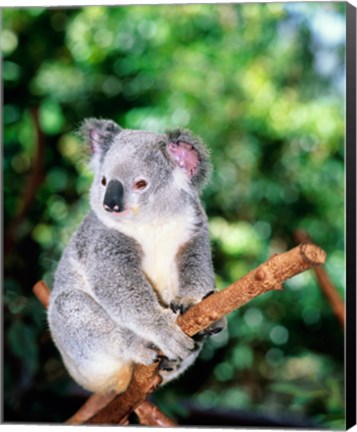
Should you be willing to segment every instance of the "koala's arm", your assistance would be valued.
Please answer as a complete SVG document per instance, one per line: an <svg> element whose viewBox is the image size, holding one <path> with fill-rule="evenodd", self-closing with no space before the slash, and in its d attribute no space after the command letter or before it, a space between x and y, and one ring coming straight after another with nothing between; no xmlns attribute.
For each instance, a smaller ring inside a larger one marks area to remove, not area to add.
<svg viewBox="0 0 357 432"><path fill-rule="evenodd" d="M122 327L127 328L143 339L147 341L149 345L153 344L165 354L169 359L184 358L196 347L194 341L183 333L176 323L176 316L169 308L165 308L160 305L152 287L146 278L141 268L141 259L139 247L133 240L123 235L111 231L96 238L92 254L87 263L88 280L96 300L106 311L115 322Z"/></svg>
<svg viewBox="0 0 357 432"><path fill-rule="evenodd" d="M180 252L178 259L179 277L180 289L178 294L182 297L192 297L200 300L215 289L215 281L208 230L204 227L185 245Z"/></svg>
<svg viewBox="0 0 357 432"><path fill-rule="evenodd" d="M179 256L179 274L180 286L179 295L172 301L170 306L173 311L183 313L194 304L200 301L215 291L215 278L213 266L210 242L207 223L203 222L199 230L196 234L182 249ZM194 338L200 341L200 337L217 333L226 327L228 320L224 317L213 324Z"/></svg>

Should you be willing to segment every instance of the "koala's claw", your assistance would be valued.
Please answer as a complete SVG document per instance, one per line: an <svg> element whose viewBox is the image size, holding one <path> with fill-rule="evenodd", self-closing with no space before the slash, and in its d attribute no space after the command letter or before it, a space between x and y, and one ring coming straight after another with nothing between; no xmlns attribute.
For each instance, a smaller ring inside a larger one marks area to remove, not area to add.
<svg viewBox="0 0 357 432"><path fill-rule="evenodd" d="M153 359L152 363L155 364L160 362L163 356L160 353L160 349L154 344L150 342L146 344L146 348L147 348L155 353L156 353L156 355Z"/></svg>
<svg viewBox="0 0 357 432"><path fill-rule="evenodd" d="M211 291L210 291L203 296L202 299L203 300L215 293L215 291L213 290Z"/></svg>
<svg viewBox="0 0 357 432"><path fill-rule="evenodd" d="M150 342L145 341L141 339L137 339L131 348L131 356L132 360L136 363L147 365L158 363L160 360L160 349L154 344Z"/></svg>
<svg viewBox="0 0 357 432"><path fill-rule="evenodd" d="M174 303L175 302L171 302L169 305L170 309L175 313L177 313L179 311L181 315L183 313L182 306L182 305Z"/></svg>
<svg viewBox="0 0 357 432"><path fill-rule="evenodd" d="M162 371L170 372L174 370L172 367L166 365L166 364L167 363L163 364L165 362L161 362L159 366L159 370L164 370Z"/></svg>
<svg viewBox="0 0 357 432"><path fill-rule="evenodd" d="M174 369L178 369L179 366L182 360L181 359L177 360L169 359L167 357L163 356L159 365L159 370L170 372L174 370Z"/></svg>
<svg viewBox="0 0 357 432"><path fill-rule="evenodd" d="M155 351L160 352L160 349L154 344L150 342L146 345L147 347L148 348Z"/></svg>
<svg viewBox="0 0 357 432"><path fill-rule="evenodd" d="M174 359L170 359L162 353L158 347L154 344L150 342L145 346L148 348L156 352L156 356L153 360L153 364L155 364L159 363L159 369L168 370L166 371L173 370L168 366L166 366L170 363L177 362L178 360L181 361L181 358L177 359L179 360Z"/></svg>
<svg viewBox="0 0 357 432"><path fill-rule="evenodd" d="M197 350L201 347L201 343L200 345L199 341L196 340L195 339L193 336L192 340L193 338L195 341L194 346L194 348L190 351L193 352Z"/></svg>
<svg viewBox="0 0 357 432"><path fill-rule="evenodd" d="M193 339L197 342L201 341L206 337L211 336L217 334L223 330L226 326L227 322L225 317L215 322L205 329L193 336Z"/></svg>
<svg viewBox="0 0 357 432"><path fill-rule="evenodd" d="M171 301L169 306L171 310L175 313L180 312L180 315L184 314L188 309L198 302L199 302L199 299L196 299L192 297L184 297L178 296L172 301Z"/></svg>
<svg viewBox="0 0 357 432"><path fill-rule="evenodd" d="M223 330L225 328L222 326L218 326L213 328L212 327L208 327L205 332L206 335L209 336L216 334L217 334Z"/></svg>
<svg viewBox="0 0 357 432"><path fill-rule="evenodd" d="M171 301L169 306L171 310L175 313L180 312L181 316L183 314L190 308L195 304L199 302L200 300L190 297L184 297L178 296L172 301ZM215 293L215 291L211 290L203 296L201 300L206 298Z"/></svg>
<svg viewBox="0 0 357 432"><path fill-rule="evenodd" d="M223 330L223 327L217 327L217 328L210 329L212 328L208 328L200 332L193 336L193 339L197 342L201 341L207 337L217 334Z"/></svg>
<svg viewBox="0 0 357 432"><path fill-rule="evenodd" d="M180 314L181 315L185 313L193 304L194 303L191 303L187 305L179 304L180 303L171 302L170 305L169 304L171 310L175 313L179 312Z"/></svg>

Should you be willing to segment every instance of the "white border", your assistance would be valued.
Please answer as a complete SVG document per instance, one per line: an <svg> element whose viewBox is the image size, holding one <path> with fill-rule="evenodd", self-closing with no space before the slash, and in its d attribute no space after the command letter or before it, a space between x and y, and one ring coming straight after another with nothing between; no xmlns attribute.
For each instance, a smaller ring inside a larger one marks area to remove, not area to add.
<svg viewBox="0 0 357 432"><path fill-rule="evenodd" d="M32 7L37 6L46 7L69 6L67 7L80 6L88 6L105 5L109 6L122 5L165 4L190 4L194 3L199 4L232 3L286 3L294 1L286 0L287 1L262 0L246 0L242 1L236 0L234 1L220 0L168 0L164 1L160 0L120 0L118 1L114 0L110 1L90 0L2 0L0 7L9 7L13 8L22 7ZM355 7L357 7L357 0L351 0L347 2L351 4ZM345 3L344 1L338 0L326 0L322 2L335 2ZM313 2L317 3L320 1L312 0L304 0L304 2Z"/></svg>
<svg viewBox="0 0 357 432"><path fill-rule="evenodd" d="M241 1L237 0L233 1L225 0L168 0L164 1L160 0L118 0L106 1L88 0L22 0L1 0L0 9L6 7L14 8L23 7L59 7L94 6L99 5L103 6L136 5L179 4L209 4L232 3L279 3L302 2L299 0L287 0L283 1L265 0L247 0ZM37 432L41 429L47 429L51 425L51 431L58 431L62 432L67 429L65 425L41 424L32 425L19 423L13 424L2 423L0 427L2 431L17 431L23 427L30 432ZM223 429L219 427L210 428L198 427L175 427L174 432L187 432L188 430L202 432L210 432L220 430L226 432L230 431L269 432L269 431L276 432L283 429L278 428L270 429L263 428L259 429L253 428L248 429L243 427L232 428L228 427ZM151 427L139 427L131 426L126 430L145 432L151 432L155 430L162 430L161 428ZM320 3L325 3L332 2L349 3L357 8L357 0L349 0L348 2L339 0L325 0ZM90 431L96 432L108 428L105 426L91 426ZM318 3L321 1L313 0L303 0L303 2L310 2ZM353 426L350 431L357 432L357 426ZM79 430L75 426L73 430ZM301 432L305 429L300 429Z"/></svg>

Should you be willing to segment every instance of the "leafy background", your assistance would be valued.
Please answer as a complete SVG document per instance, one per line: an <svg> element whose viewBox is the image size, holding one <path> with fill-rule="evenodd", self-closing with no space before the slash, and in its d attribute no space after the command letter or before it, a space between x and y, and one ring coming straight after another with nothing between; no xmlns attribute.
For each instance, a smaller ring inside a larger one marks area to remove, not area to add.
<svg viewBox="0 0 357 432"><path fill-rule="evenodd" d="M302 228L329 254L325 268L340 294L344 296L345 257L344 252L344 165L345 3L306 3L243 4L4 9L1 37L4 89L4 156L3 160L5 244L3 305L4 329L4 421L15 422L64 422L84 401L87 394L70 380L48 333L45 312L30 290L36 281L43 278L50 286L60 253L88 208L87 193L91 180L81 144L74 132L85 116L112 118L124 127L162 131L169 127L184 126L201 136L211 149L214 168L212 180L202 197L209 217L218 287L227 286L273 254L295 246L294 231ZM344 427L343 376L344 372L343 331L311 273L307 272L288 281L283 292L265 294L229 316L229 330L208 341L199 360L180 380L157 391L153 398L162 410L182 424L200 425Z"/></svg>

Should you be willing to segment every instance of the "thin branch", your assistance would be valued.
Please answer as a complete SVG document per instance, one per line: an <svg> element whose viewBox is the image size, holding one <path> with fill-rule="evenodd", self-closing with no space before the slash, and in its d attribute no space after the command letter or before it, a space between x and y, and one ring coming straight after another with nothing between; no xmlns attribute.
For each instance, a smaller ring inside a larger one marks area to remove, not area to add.
<svg viewBox="0 0 357 432"><path fill-rule="evenodd" d="M88 398L86 402L81 407L73 416L66 421L66 424L75 425L82 424L91 417L99 410L105 407L116 395L114 392L110 392L109 394L103 395L94 394Z"/></svg>
<svg viewBox="0 0 357 432"><path fill-rule="evenodd" d="M325 252L316 245L309 243L303 243L298 246L284 253L274 255L258 267L222 291L213 294L192 307L177 319L177 323L186 334L192 336L227 314L240 307L259 295L274 289L281 289L283 281L310 268L318 266L324 263L326 258ZM127 424L128 416L142 404L150 393L160 384L161 378L158 373L158 364L149 366L135 365L133 376L128 388L125 392L114 397L104 408L100 409L84 423L88 424Z"/></svg>
<svg viewBox="0 0 357 432"><path fill-rule="evenodd" d="M14 247L17 228L21 225L36 196L37 191L44 179L43 174L43 162L45 147L45 137L42 131L39 118L39 110L37 106L36 108L31 108L30 112L34 125L36 136L36 149L30 174L25 186L21 199L19 211L6 230L5 245L5 254L9 254Z"/></svg>
<svg viewBox="0 0 357 432"><path fill-rule="evenodd" d="M141 425L151 426L168 427L173 427L177 426L172 420L165 415L153 404L146 400L136 408L135 412L139 419Z"/></svg>
<svg viewBox="0 0 357 432"><path fill-rule="evenodd" d="M33 290L33 292L44 307L47 309L49 304L50 296L50 290L44 281L39 281L34 285Z"/></svg>
<svg viewBox="0 0 357 432"><path fill-rule="evenodd" d="M321 290L327 299L335 315L341 324L342 328L345 328L345 305L343 300L337 289L329 277L326 270L322 267L317 267L313 269L320 286ZM297 230L294 235L297 243L304 242L311 242L311 239L308 233L302 230Z"/></svg>

